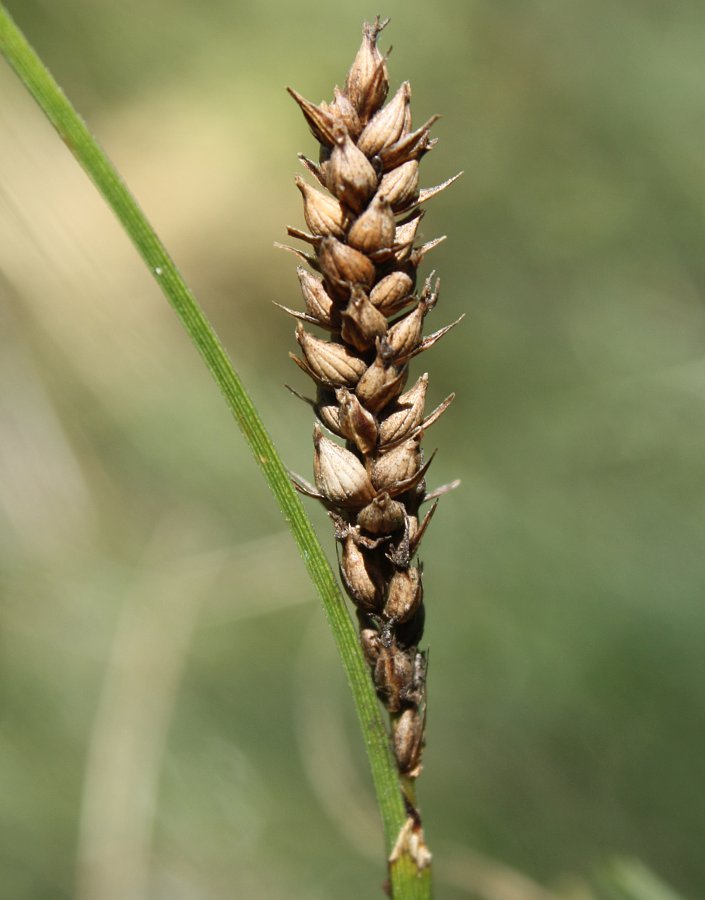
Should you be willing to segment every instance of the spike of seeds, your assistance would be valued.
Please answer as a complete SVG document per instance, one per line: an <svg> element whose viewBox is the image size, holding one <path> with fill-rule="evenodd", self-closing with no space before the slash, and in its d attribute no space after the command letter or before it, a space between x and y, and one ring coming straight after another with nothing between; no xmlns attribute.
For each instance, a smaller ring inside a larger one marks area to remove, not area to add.
<svg viewBox="0 0 705 900"><path fill-rule="evenodd" d="M418 650L425 616L421 565L412 563L436 505L420 521L419 508L427 497L424 477L433 457L424 462L421 442L424 432L449 405L452 395L424 419L428 374L423 374L405 394L408 361L433 344L448 328L422 338L423 321L437 303L438 285L429 277L420 293L414 293L418 266L436 241L414 248L421 212L417 206L448 186L455 178L429 190L419 189L419 160L436 142L428 135L436 115L412 132L408 81L383 106L389 86L386 61L377 46L377 38L387 21L363 25L363 40L342 88L335 88L333 101L316 106L289 88L320 147L320 165L299 157L326 193L296 177L304 201L304 217L311 234L291 228L288 234L313 246L314 256L293 251L321 276L298 267L305 312L286 311L331 333L328 341L308 333L299 321L295 334L304 358L291 357L318 385L317 401L310 401L320 422L333 434L348 441L344 447L325 436L319 424L314 429L314 487L297 478L297 489L322 501L329 510L341 548L340 568L343 584L357 610L363 650L378 694L391 716L391 742L401 774L411 779L420 774L426 712L426 656Z"/></svg>

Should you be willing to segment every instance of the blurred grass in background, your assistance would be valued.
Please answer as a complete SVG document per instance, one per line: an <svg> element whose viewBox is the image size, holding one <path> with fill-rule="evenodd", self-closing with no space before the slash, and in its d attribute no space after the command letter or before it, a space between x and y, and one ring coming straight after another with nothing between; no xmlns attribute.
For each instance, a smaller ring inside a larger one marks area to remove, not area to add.
<svg viewBox="0 0 705 900"><path fill-rule="evenodd" d="M280 385L302 382L285 354L293 348L292 325L270 303L297 304L294 264L271 246L288 224L302 224L294 154L314 144L284 84L318 101L342 80L356 49L362 17L390 14L391 84L411 79L416 122L440 111L439 146L423 164L425 186L465 168L463 180L429 206L424 235L449 234L432 259L444 282L434 328L466 311L466 323L418 363L431 371L432 402L457 390L457 403L427 439L439 449L431 484L462 477L462 489L445 499L424 544L431 652L429 738L419 796L437 866L437 897L535 900L580 896L586 874L614 854L637 857L687 897L705 893L703 707L705 448L705 83L702 64L705 18L693 2L438 2L434 8L390 0L385 9L153 0L147 4L27 0L6 4L116 163L209 313L288 464L309 474L311 417ZM2 526L0 848L3 898L359 898L383 879L382 845L359 737L323 617L277 510L213 384L151 279L87 180L4 64L0 66L0 521ZM326 517L313 510L333 555Z"/></svg>

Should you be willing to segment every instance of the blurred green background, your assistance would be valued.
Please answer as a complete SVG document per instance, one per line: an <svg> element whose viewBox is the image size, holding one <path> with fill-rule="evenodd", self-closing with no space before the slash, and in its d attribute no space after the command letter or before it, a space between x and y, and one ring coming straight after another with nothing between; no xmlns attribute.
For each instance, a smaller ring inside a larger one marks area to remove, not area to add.
<svg viewBox="0 0 705 900"><path fill-rule="evenodd" d="M393 18L380 43L389 47L392 86L410 78L417 123L439 111L438 146L422 165L427 187L464 168L464 179L429 205L424 236L450 235L431 260L444 281L433 329L466 312L465 324L415 364L431 373L431 402L457 391L456 403L426 440L439 449L430 484L462 478L462 488L444 499L424 544L431 667L428 742L419 799L436 862L437 897L524 900L586 897L588 874L616 854L637 858L686 897L705 896L704 806L705 238L705 17L700 3L614 0L413 3L389 0L383 9L298 2L16 0L7 5L116 163L202 301L291 469L310 475L312 416L281 385L309 386L289 362L293 325L270 302L298 304L294 262L271 246L289 224L302 225L295 153L314 149L303 119L282 88L289 83L313 100L329 99L357 50L361 20L380 12ZM0 65L0 513L2 568L0 716L0 896L9 900L197 900L373 897L384 876L381 837L359 734L323 615L277 509L210 378L124 234L5 64ZM332 557L333 541L324 514L311 510Z"/></svg>

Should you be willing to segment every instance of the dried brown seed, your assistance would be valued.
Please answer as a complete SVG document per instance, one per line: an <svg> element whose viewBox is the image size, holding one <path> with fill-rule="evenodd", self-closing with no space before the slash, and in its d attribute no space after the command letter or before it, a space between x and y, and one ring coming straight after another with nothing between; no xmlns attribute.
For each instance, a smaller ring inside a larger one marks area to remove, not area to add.
<svg viewBox="0 0 705 900"><path fill-rule="evenodd" d="M389 329L388 342L395 355L395 359L400 360L408 359L410 355L417 347L421 338L423 322L427 309L420 301L415 308L398 321Z"/></svg>
<svg viewBox="0 0 705 900"><path fill-rule="evenodd" d="M411 160L388 172L382 178L379 189L387 198L394 212L400 212L406 208L418 198L419 165L417 160Z"/></svg>
<svg viewBox="0 0 705 900"><path fill-rule="evenodd" d="M420 761L424 744L425 718L416 708L405 709L393 723L393 744L396 761L401 773L409 777L417 777L420 773Z"/></svg>
<svg viewBox="0 0 705 900"><path fill-rule="evenodd" d="M400 396L392 410L380 423L379 428L380 445L387 445L404 438L420 425L423 415L428 384L428 372L421 376L410 390Z"/></svg>
<svg viewBox="0 0 705 900"><path fill-rule="evenodd" d="M301 266L296 268L307 314L325 326L330 325L334 307L333 301L326 291L321 281Z"/></svg>
<svg viewBox="0 0 705 900"><path fill-rule="evenodd" d="M422 601L423 593L421 574L418 568L413 567L395 571L389 583L386 601L384 607L384 614L387 618L400 622L404 622L414 614Z"/></svg>
<svg viewBox="0 0 705 900"><path fill-rule="evenodd" d="M364 467L354 454L326 438L318 425L314 425L314 476L316 487L328 501L349 508L361 508L367 504L376 493Z"/></svg>
<svg viewBox="0 0 705 900"><path fill-rule="evenodd" d="M376 172L366 156L356 147L345 128L338 127L335 132L335 143L326 170L326 185L330 191L343 205L358 214L376 190L378 181Z"/></svg>
<svg viewBox="0 0 705 900"><path fill-rule="evenodd" d="M336 120L325 107L313 104L292 88L287 87L288 92L300 107L312 133L317 140L327 146L332 147L335 141L334 132L337 124Z"/></svg>
<svg viewBox="0 0 705 900"><path fill-rule="evenodd" d="M362 127L357 111L347 95L341 92L340 88L336 85L334 89L334 99L328 108L331 114L337 118L344 126L353 139L356 139L360 134Z"/></svg>
<svg viewBox="0 0 705 900"><path fill-rule="evenodd" d="M318 251L318 257L320 269L331 284L339 290L341 286L360 284L369 288L373 284L375 276L375 266L365 255L333 238L322 238Z"/></svg>
<svg viewBox="0 0 705 900"><path fill-rule="evenodd" d="M413 490L419 493L419 505L425 498L425 485L424 478L435 456L435 449L428 460L412 475L408 478L389 485L387 489L391 496L395 497L409 491ZM413 513L413 501L410 499L406 499L407 506ZM421 436L418 430L415 434L420 440Z"/></svg>
<svg viewBox="0 0 705 900"><path fill-rule="evenodd" d="M408 274L400 271L396 271L386 276L375 285L370 294L370 300L383 314L389 315L406 305L410 301L414 283Z"/></svg>
<svg viewBox="0 0 705 900"><path fill-rule="evenodd" d="M356 390L357 395L365 407L372 412L378 412L402 392L408 373L406 367L398 367L389 361L389 352L383 339L378 344L378 352L373 364L368 368L358 383Z"/></svg>
<svg viewBox="0 0 705 900"><path fill-rule="evenodd" d="M372 462L371 477L373 483L379 491L387 490L395 485L412 477L418 471L421 461L419 445L420 445L421 435L417 434L412 438L407 440L397 447L383 454Z"/></svg>
<svg viewBox="0 0 705 900"><path fill-rule="evenodd" d="M374 346L377 339L385 335L387 331L387 318L373 306L366 294L358 285L352 288L347 308L341 314L342 327L341 334L344 340L360 351L364 351Z"/></svg>
<svg viewBox="0 0 705 900"><path fill-rule="evenodd" d="M344 217L342 209L338 201L334 198L324 194L308 185L301 176L295 176L295 182L302 194L304 201L304 217L307 224L313 234L321 236L332 236L340 238L344 237Z"/></svg>
<svg viewBox="0 0 705 900"><path fill-rule="evenodd" d="M357 522L360 527L371 534L389 535L403 526L406 516L405 508L402 503L392 500L387 492L383 492L372 500L369 504L360 511L357 516Z"/></svg>
<svg viewBox="0 0 705 900"><path fill-rule="evenodd" d="M395 220L392 209L385 196L378 192L372 199L368 207L352 225L347 238L349 244L367 255L371 255L385 248L391 248L395 238Z"/></svg>
<svg viewBox="0 0 705 900"><path fill-rule="evenodd" d="M379 156L383 171L386 172L406 162L413 160L419 160L437 141L430 138L430 129L440 116L434 115L422 126L412 133L408 133L393 145L385 147L380 151Z"/></svg>
<svg viewBox="0 0 705 900"><path fill-rule="evenodd" d="M339 404L339 422L343 435L355 443L362 454L370 454L376 446L378 430L375 417L364 408L357 397L344 388L340 388L335 394Z"/></svg>
<svg viewBox="0 0 705 900"><path fill-rule="evenodd" d="M307 364L315 378L326 385L340 387L345 386L354 387L365 372L367 367L363 361L342 344L321 340L307 333L300 323L296 329L296 338L302 350Z"/></svg>
<svg viewBox="0 0 705 900"><path fill-rule="evenodd" d="M388 89L388 78L385 61L377 46L377 37L389 20L381 22L378 16L373 24L367 23L363 24L363 39L354 61L348 73L345 84L345 93L357 111L362 121L366 122L384 102Z"/></svg>
<svg viewBox="0 0 705 900"><path fill-rule="evenodd" d="M409 372L406 367L399 368L395 366L381 364L378 357L373 364L367 370L358 383L356 391L357 395L368 409L373 412L377 412L402 392Z"/></svg>
<svg viewBox="0 0 705 900"><path fill-rule="evenodd" d="M379 110L376 114L368 123L362 132L357 142L358 148L370 158L377 155L383 148L388 147L395 143L402 134L407 118L411 93L409 82L403 82L395 95L386 106Z"/></svg>
<svg viewBox="0 0 705 900"><path fill-rule="evenodd" d="M382 607L383 589L383 582L382 573L375 557L369 551L365 552L358 544L351 530L344 540L340 568L342 578L347 592L357 605L363 610L369 613L379 613Z"/></svg>
<svg viewBox="0 0 705 900"><path fill-rule="evenodd" d="M340 412L339 405L334 394L327 390L319 386L317 400L312 404L317 416L324 426L340 437L346 437L340 422Z"/></svg>

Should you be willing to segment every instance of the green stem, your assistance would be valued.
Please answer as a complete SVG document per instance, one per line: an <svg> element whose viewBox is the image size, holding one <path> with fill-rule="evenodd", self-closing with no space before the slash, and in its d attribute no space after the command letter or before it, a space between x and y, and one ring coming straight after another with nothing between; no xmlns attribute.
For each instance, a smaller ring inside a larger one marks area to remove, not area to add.
<svg viewBox="0 0 705 900"><path fill-rule="evenodd" d="M368 755L384 830L388 856L406 819L399 779L381 713L355 631L336 580L284 466L252 402L204 314L166 250L108 158L0 2L0 50L118 218L181 321L222 392L298 544L310 576L319 593L337 645L353 696ZM430 896L430 868L419 871L410 856L404 855L389 868L394 900L427 900Z"/></svg>

